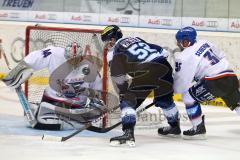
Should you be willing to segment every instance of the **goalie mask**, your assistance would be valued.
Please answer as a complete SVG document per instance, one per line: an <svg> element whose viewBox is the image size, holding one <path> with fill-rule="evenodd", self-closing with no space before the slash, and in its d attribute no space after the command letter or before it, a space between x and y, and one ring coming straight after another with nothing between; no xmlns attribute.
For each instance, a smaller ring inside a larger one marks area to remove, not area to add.
<svg viewBox="0 0 240 160"><path fill-rule="evenodd" d="M68 62L74 66L77 66L78 62L80 62L82 59L83 54L83 50L81 46L78 43L74 42L73 43L67 46L66 45L64 57L68 60Z"/></svg>

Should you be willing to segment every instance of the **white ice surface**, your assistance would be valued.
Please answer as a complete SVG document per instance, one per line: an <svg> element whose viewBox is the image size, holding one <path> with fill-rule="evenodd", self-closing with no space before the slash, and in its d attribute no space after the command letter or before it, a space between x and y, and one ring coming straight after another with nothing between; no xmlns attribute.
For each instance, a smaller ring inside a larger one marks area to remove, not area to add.
<svg viewBox="0 0 240 160"><path fill-rule="evenodd" d="M121 133L120 129L114 130L106 134L99 134L87 131L85 131L69 140L65 142L56 142L42 141L40 137L44 134L57 135L62 136L67 135L73 131L64 131L56 132L35 130L26 127L26 123L22 115L23 113L17 98L16 94L5 87L1 83L0 88L0 160L53 160L89 160L93 159L100 160L164 160L172 159L179 160L219 160L226 159L230 160L240 159L240 118L233 112L226 108L209 106L202 106L203 111L206 116L207 140L184 140L180 138L174 139L161 137L157 135L157 129L150 129L144 130L136 129L136 148L121 147L123 148L109 146L109 138L110 138ZM187 121L181 121L182 130L187 129L192 125ZM183 106L180 102L178 105L183 115L185 111Z"/></svg>

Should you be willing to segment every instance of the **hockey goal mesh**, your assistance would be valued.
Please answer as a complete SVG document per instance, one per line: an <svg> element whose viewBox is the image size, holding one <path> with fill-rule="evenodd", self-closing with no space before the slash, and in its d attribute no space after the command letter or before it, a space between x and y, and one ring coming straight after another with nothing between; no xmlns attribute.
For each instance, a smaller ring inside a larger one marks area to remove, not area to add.
<svg viewBox="0 0 240 160"><path fill-rule="evenodd" d="M103 49L103 44L100 37L101 30L76 29L70 28L59 28L51 27L33 26L29 26L26 30L26 55L33 51L42 49L51 46L66 48L66 46L74 42L79 43L83 49L83 55L91 55L96 57L101 60L99 66L102 68L99 68L100 74L103 80L102 83L102 88L105 93L112 91L113 95L114 93L113 89L109 89L109 83L107 63L106 56L107 51ZM47 68L33 73L35 74L31 77L28 81L25 86L25 92L29 102L32 103L40 103L43 95L44 89L48 86L49 74ZM117 102L113 102L106 94L102 94L102 98L108 106L112 107L117 104ZM107 126L107 120L109 119L104 118L103 122L103 126Z"/></svg>

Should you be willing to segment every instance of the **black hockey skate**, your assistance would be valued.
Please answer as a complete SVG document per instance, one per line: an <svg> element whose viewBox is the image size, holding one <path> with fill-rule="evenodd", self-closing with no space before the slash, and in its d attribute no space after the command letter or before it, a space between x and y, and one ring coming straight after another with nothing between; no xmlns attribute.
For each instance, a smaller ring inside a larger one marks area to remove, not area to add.
<svg viewBox="0 0 240 160"><path fill-rule="evenodd" d="M158 134L162 136L172 137L176 138L181 137L181 132L180 125L179 121L174 123L169 123L169 126L159 128L158 130Z"/></svg>
<svg viewBox="0 0 240 160"><path fill-rule="evenodd" d="M206 139L206 131L204 119L204 116L202 116L202 121L196 128L194 127L190 129L183 132L183 139L197 139L202 140Z"/></svg>
<svg viewBox="0 0 240 160"><path fill-rule="evenodd" d="M135 145L134 130L133 128L129 129L125 129L124 131L124 134L121 136L114 137L110 139L110 145L113 146L120 146L126 144L131 147L134 147Z"/></svg>

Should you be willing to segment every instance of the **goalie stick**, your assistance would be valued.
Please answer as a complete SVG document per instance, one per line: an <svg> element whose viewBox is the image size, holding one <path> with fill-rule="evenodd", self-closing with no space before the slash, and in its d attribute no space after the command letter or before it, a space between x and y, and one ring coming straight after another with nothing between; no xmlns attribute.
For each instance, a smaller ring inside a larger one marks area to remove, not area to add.
<svg viewBox="0 0 240 160"><path fill-rule="evenodd" d="M123 122L121 121L118 122L111 126L110 127L104 128L93 126L88 127L87 130L99 133L104 133L108 132L117 127ZM154 102L144 107L137 111L137 114L139 114L144 111L146 110L155 104Z"/></svg>
<svg viewBox="0 0 240 160"><path fill-rule="evenodd" d="M33 127L37 124L37 121L35 117L30 108L29 103L26 98L25 95L22 90L21 86L20 86L14 90L16 91L16 92L18 96L22 107L26 115L28 121L32 128Z"/></svg>
<svg viewBox="0 0 240 160"><path fill-rule="evenodd" d="M16 92L19 98L19 100L24 111L24 112L26 115L28 121L32 128L33 127L37 124L37 121L31 110L29 106L29 104L22 90L21 86L19 86L19 87L15 89ZM2 54L4 58L6 64L9 70L11 70L10 65L10 64L7 58L4 50L2 46L2 41L0 38L0 54ZM4 76L2 76L1 79L4 83L5 79L4 81Z"/></svg>
<svg viewBox="0 0 240 160"><path fill-rule="evenodd" d="M42 140L52 141L56 141L63 142L67 140L81 132L87 129L92 126L91 122L89 123L84 124L84 126L83 127L78 129L74 132L71 134L70 135L61 137L48 135L44 135L42 136ZM118 108L120 107L118 106L113 107L110 111L109 111L106 113L111 113L117 109ZM102 117L98 118L95 122L99 122L97 121L103 120L101 119L107 115L105 113Z"/></svg>
<svg viewBox="0 0 240 160"><path fill-rule="evenodd" d="M59 137L55 136L47 135L44 134L42 137L42 140L52 141L56 141L63 142L67 140L76 135L84 130L85 130L93 124L90 123L86 123L83 127L77 130L71 134L67 136L63 137Z"/></svg>
<svg viewBox="0 0 240 160"><path fill-rule="evenodd" d="M89 123L85 124L82 128L80 128L71 134L67 136L61 137L54 136L48 135L44 135L42 136L42 140L56 141L63 142L67 140L81 132L85 130L87 130L99 133L105 133L110 131L118 126L123 122L121 121L120 121L115 124L111 126L106 128L102 128L94 126L93 127L91 123ZM144 111L154 105L155 104L154 102L137 111L137 115L138 114ZM117 106L115 107L109 112L107 113L111 113L119 107Z"/></svg>

